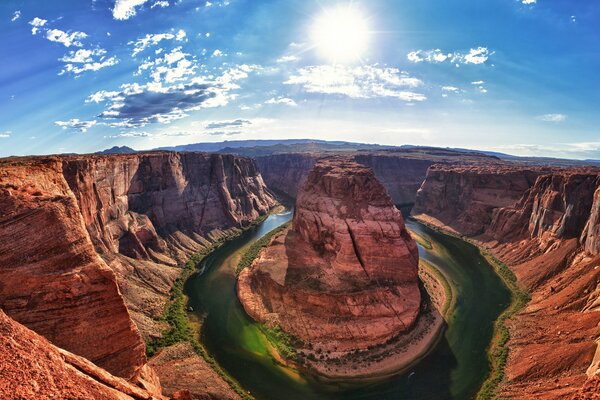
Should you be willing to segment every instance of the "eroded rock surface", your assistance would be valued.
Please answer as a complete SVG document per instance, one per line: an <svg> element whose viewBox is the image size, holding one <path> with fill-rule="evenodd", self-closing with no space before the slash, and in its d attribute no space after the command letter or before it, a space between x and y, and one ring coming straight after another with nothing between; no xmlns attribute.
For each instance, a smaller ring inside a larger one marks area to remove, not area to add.
<svg viewBox="0 0 600 400"><path fill-rule="evenodd" d="M508 380L502 388L502 395L514 398L533 398L556 399L571 395L598 372L596 340L600 334L600 255L598 249L600 172L594 169L558 168L529 168L512 165L500 169L467 167L437 166L431 168L419 192L413 213L425 221L470 237L509 265L516 274L519 284L531 293L532 300L523 311L510 321L510 351L506 374Z"/></svg>
<svg viewBox="0 0 600 400"><path fill-rule="evenodd" d="M0 176L0 283L0 307L14 319L45 337L58 346L88 359L116 375L131 379L146 361L144 343L129 315L119 291L114 273L96 253L86 229L76 200L62 174L62 162L58 159L48 159L30 164L2 165Z"/></svg>
<svg viewBox="0 0 600 400"><path fill-rule="evenodd" d="M159 386L153 391L134 385L123 379L112 375L84 358L54 346L46 339L13 320L0 309L0 399L88 399L111 400L146 399L163 399Z"/></svg>
<svg viewBox="0 0 600 400"><path fill-rule="evenodd" d="M238 284L238 294L248 314L256 320L281 327L285 331L318 349L331 352L347 352L383 344L412 328L419 314L421 299L417 276L418 262L417 246L406 230L402 216L394 206L384 187L376 179L371 169L343 158L320 160L311 172L298 196L292 227L275 237L270 245L249 268L242 272Z"/></svg>

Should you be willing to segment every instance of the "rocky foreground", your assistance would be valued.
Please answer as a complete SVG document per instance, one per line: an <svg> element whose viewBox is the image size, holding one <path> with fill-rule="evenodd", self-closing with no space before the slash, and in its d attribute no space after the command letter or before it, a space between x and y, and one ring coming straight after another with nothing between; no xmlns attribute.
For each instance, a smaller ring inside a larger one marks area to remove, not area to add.
<svg viewBox="0 0 600 400"><path fill-rule="evenodd" d="M507 165L501 168L486 166L438 166L431 167L418 194L413 213L416 217L426 222L468 237L488 249L514 271L519 284L531 294L531 301L521 312L509 321L510 336L506 380L501 388L501 396L513 398L559 399L569 397L590 380L577 398L596 398L593 390L600 368L600 351L598 345L600 328L600 171L592 169L524 167Z"/></svg>
<svg viewBox="0 0 600 400"><path fill-rule="evenodd" d="M349 360L354 353L371 350L399 341L417 325L422 309L422 297L418 282L418 254L416 244L407 231L401 214L394 206L384 187L376 179L371 169L344 158L330 158L319 161L311 171L304 186L298 195L292 227L277 235L252 265L240 274L238 285L238 295L245 309L251 317L272 327L277 326L300 341L300 352L323 360L310 365L324 375L337 377L376 373L379 368L389 370L394 367L384 359L369 366L363 365L359 372ZM408 361L396 359L399 365Z"/></svg>
<svg viewBox="0 0 600 400"><path fill-rule="evenodd" d="M0 160L0 307L14 322L4 317L3 322L16 335L29 331L16 325L21 324L47 339L58 348L94 362L100 374L110 374L138 385L159 381L155 371L147 365L145 340L160 337L168 325L160 320L174 282L183 270L179 267L191 255L236 232L267 212L275 204L252 160L228 155L186 154L157 152L131 155L12 158ZM60 387L52 389L36 379L64 381L66 386L69 375L55 376L65 367L58 358L48 359L42 357L36 360L43 374L32 374L27 398L45 398L53 393L58 397L69 398L73 392L60 392ZM29 363L24 352L12 353L9 347L10 357L0 358L0 382L12 382L9 360L22 360L23 367ZM219 382L211 392L214 398L231 398L235 396L225 382ZM170 378L177 365L157 361L159 373ZM206 361L193 352L186 359L210 371ZM169 378L162 391L169 396L180 388ZM148 390L156 397L162 396L159 383ZM13 396L8 387L1 386L0 398ZM204 396L210 391L198 386L194 397ZM96 397L81 394L80 398L106 398L101 390ZM202 368L196 368L200 373L193 381L202 381ZM43 350L48 346L40 341Z"/></svg>

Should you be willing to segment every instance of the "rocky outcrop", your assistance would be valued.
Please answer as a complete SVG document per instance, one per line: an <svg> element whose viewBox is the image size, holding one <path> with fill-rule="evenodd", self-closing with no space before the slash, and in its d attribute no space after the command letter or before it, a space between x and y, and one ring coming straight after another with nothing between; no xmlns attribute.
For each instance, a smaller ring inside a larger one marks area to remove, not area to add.
<svg viewBox="0 0 600 400"><path fill-rule="evenodd" d="M179 392L185 390L189 391L191 398L197 399L224 400L237 400L241 397L222 378L210 365L206 360L197 354L189 343L180 343L158 351L160 352L150 360L150 364L161 378L161 384L165 395L174 397Z"/></svg>
<svg viewBox="0 0 600 400"><path fill-rule="evenodd" d="M103 400L152 399L163 399L159 386L153 391L130 383L124 379L114 376L85 359L55 346L43 337L17 323L0 310L0 398L7 399L99 399Z"/></svg>
<svg viewBox="0 0 600 400"><path fill-rule="evenodd" d="M136 327L131 320L119 291L114 273L96 253L85 227L77 202L62 174L62 161L58 159L47 159L26 163L3 163L0 174L0 273L0 307L14 319L47 338L56 345L90 360L113 374L131 379L145 362L145 346Z"/></svg>
<svg viewBox="0 0 600 400"><path fill-rule="evenodd" d="M421 299L417 273L418 257L416 244L406 230L402 216L394 206L384 187L379 183L370 169L347 159L334 158L319 161L309 175L305 184L298 196L292 227L277 235L250 267L241 273L238 284L238 294L246 311L253 319L272 325L277 325L315 350L336 354L340 354L384 344L412 328L419 314Z"/></svg>
<svg viewBox="0 0 600 400"><path fill-rule="evenodd" d="M524 310L510 321L510 353L506 371L507 383L502 389L502 396L517 398L531 397L552 399L561 398L573 393L598 371L591 366L597 346L595 341L600 334L600 255L597 246L600 171L585 169L532 169L513 165L498 169L487 168L435 166L431 168L419 192L413 213L422 220L470 237L509 265L516 275L520 285L530 292L532 299Z"/></svg>

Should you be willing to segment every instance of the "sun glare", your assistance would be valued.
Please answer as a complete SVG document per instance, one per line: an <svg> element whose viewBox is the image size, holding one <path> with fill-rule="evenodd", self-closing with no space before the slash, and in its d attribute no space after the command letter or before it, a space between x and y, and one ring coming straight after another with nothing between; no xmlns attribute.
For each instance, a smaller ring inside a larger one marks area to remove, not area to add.
<svg viewBox="0 0 600 400"><path fill-rule="evenodd" d="M324 11L314 22L312 29L312 40L320 55L333 62L340 63L346 63L356 61L364 54L367 49L369 36L367 21L360 11L350 6L342 7L340 6L335 8Z"/></svg>

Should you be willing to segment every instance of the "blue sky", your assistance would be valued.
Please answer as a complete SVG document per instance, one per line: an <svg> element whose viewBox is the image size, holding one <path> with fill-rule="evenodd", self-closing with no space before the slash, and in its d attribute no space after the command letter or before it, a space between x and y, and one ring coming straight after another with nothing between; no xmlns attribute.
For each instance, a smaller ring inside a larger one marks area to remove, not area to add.
<svg viewBox="0 0 600 400"><path fill-rule="evenodd" d="M372 0L368 1L216 0L71 0L19 1L3 0L0 4L0 156L95 151L116 145L127 145L139 149L187 143L245 139L312 138L387 144L411 144L488 149L516 154L600 159L600 24L600 3L595 1L547 0Z"/></svg>

